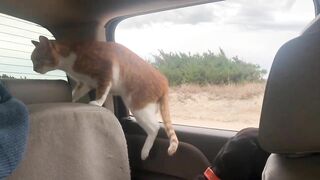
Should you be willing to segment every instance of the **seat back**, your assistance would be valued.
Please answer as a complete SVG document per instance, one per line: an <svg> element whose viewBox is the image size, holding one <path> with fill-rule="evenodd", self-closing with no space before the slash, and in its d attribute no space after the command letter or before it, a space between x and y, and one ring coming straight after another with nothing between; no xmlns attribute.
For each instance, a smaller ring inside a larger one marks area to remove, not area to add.
<svg viewBox="0 0 320 180"><path fill-rule="evenodd" d="M60 80L22 80L10 79L1 81L12 95L26 104L28 108L30 117L30 127L26 152L23 160L14 173L6 179L14 180L23 179L23 180L46 179L46 180L67 179L87 180L88 179L130 179L130 174L127 147L125 137L120 124L112 112L105 108L84 104L71 103L71 87L68 82Z"/></svg>
<svg viewBox="0 0 320 180"><path fill-rule="evenodd" d="M7 180L27 180L44 179L48 180L67 179L87 180L92 179L96 180L117 179L125 180L130 179L130 174L127 147L125 137L119 122L112 113L104 108L84 104L68 103L51 103L47 104L36 104L28 105L30 116L30 131L27 150L24 158L17 169Z"/></svg>
<svg viewBox="0 0 320 180"><path fill-rule="evenodd" d="M314 154L320 153L320 110L319 112L320 103L320 33L314 29L316 26L310 24L310 30L306 29L302 35L288 42L281 47L275 57L270 73L266 88L261 115L259 138L262 147L266 150L274 154L270 156L264 170L263 179L281 180L308 179L320 179L320 171L314 170L319 168L319 156ZM313 22L318 24L318 21Z"/></svg>

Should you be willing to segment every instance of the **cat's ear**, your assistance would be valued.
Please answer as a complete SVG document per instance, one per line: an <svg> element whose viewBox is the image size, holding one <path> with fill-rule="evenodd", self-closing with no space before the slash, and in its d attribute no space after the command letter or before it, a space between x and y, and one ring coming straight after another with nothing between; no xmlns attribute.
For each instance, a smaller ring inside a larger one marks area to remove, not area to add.
<svg viewBox="0 0 320 180"><path fill-rule="evenodd" d="M47 37L43 36L39 36L39 37L40 44L47 45L45 46L49 45L49 39Z"/></svg>
<svg viewBox="0 0 320 180"><path fill-rule="evenodd" d="M42 50L46 50L50 49L50 43L48 38L44 36L39 36L40 46L44 49Z"/></svg>
<svg viewBox="0 0 320 180"><path fill-rule="evenodd" d="M39 42L32 40L31 39L32 44L36 47L40 44Z"/></svg>

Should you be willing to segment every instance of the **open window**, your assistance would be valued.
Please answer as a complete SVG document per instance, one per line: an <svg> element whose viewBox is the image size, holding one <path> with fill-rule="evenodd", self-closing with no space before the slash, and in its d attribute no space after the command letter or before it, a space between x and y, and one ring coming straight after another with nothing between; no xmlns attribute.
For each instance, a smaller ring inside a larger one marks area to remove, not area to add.
<svg viewBox="0 0 320 180"><path fill-rule="evenodd" d="M266 81L275 54L281 45L293 38L299 36L303 29L314 17L314 6L312 1L270 1L264 0L262 1L225 1L143 15L137 16L123 20L117 27L115 37L116 42L123 44L131 49L166 75L170 82L170 106L171 114L174 124L205 127L222 129L239 130L246 127L258 127Z"/></svg>

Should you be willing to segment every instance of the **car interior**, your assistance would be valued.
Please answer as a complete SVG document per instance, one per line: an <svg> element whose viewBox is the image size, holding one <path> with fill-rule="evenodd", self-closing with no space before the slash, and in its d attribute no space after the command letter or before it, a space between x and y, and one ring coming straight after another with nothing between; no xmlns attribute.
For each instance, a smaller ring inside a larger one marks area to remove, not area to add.
<svg viewBox="0 0 320 180"><path fill-rule="evenodd" d="M144 161L140 159L140 152L146 136L144 132L131 117L120 97L108 97L107 103L102 107L96 107L86 104L94 96L90 93L79 103L72 103L72 89L74 82L68 76L68 81L56 80L23 80L11 79L1 80L13 96L25 103L28 108L30 116L30 131L28 139L28 145L25 157L17 169L8 179L13 180L22 179L26 180L45 179L145 179L151 180L164 179L172 180L193 179L198 175L202 174L227 140L238 132L230 130L174 125L178 137L180 142L178 151L172 157L167 155L167 149L169 141L162 127L148 158ZM320 49L319 41L320 35L319 31L320 23L319 16L316 17L300 36L286 43L278 50L270 72L264 97L259 130L259 139L263 148L272 154L269 158L265 167L262 178L267 180L316 179L320 178L319 168L320 164L319 124L318 119L320 115L317 109L320 105L320 61L318 61ZM21 1L1 0L0 5L0 13L9 15L39 24L49 30L57 40L84 40L115 41L115 28L124 19L138 15L207 3L214 3L220 0L147 0L132 0L110 1L97 0L85 1L43 1L37 0ZM316 15L319 9L319 3L315 0Z"/></svg>

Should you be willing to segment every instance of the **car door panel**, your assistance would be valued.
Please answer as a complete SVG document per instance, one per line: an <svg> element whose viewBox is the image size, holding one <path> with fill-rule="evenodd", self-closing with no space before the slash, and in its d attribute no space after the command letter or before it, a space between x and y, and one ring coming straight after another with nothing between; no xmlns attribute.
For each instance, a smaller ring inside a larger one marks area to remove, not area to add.
<svg viewBox="0 0 320 180"><path fill-rule="evenodd" d="M226 141L236 133L235 131L231 131L214 129L194 127L178 125L174 125L178 137L180 141L179 147L177 153L171 157L167 155L167 149L169 145L169 141L163 128L160 129L158 136L150 152L149 158L144 161L141 160L140 155L141 151L146 135L144 132L134 120L122 119L121 121L127 140L129 152L129 156L133 179L156 179L165 176L167 180L171 178L182 179L193 179L198 174L202 173L212 160Z"/></svg>

